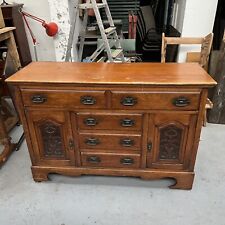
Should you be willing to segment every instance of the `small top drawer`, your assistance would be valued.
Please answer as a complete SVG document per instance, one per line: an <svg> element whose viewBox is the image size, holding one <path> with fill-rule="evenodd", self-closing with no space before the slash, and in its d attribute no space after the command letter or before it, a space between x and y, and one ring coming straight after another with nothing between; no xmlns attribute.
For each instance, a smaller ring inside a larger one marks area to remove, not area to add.
<svg viewBox="0 0 225 225"><path fill-rule="evenodd" d="M62 90L40 90L34 89L36 90L31 90L25 89L27 90L22 90L22 95L23 101L25 106L38 106L61 107L82 108L86 108L91 109L89 108L100 109L104 109L106 105L105 95L105 91L82 91L66 90L68 91Z"/></svg>
<svg viewBox="0 0 225 225"><path fill-rule="evenodd" d="M142 115L140 114L129 114L103 113L105 114L99 113L92 114L90 113L79 113L77 114L78 118L78 125L79 129L84 130L112 130L128 130L128 131L132 130L137 131L141 131L142 127Z"/></svg>
<svg viewBox="0 0 225 225"><path fill-rule="evenodd" d="M167 110L194 110L198 109L199 106L200 92L135 92L131 91L125 92L119 91L116 91L112 92L112 108L115 109L124 109L128 110L141 109L152 110L150 109Z"/></svg>

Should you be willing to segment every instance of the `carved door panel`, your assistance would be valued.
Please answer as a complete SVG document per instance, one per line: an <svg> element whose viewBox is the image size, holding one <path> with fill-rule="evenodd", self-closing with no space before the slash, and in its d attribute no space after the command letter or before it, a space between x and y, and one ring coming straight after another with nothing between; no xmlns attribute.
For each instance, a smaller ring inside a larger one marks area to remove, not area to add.
<svg viewBox="0 0 225 225"><path fill-rule="evenodd" d="M69 114L62 111L40 110L28 110L27 113L33 148L34 150L35 158L38 159L38 164L53 166L58 166L75 165L74 143L73 145L72 133L70 125L70 118Z"/></svg>
<svg viewBox="0 0 225 225"><path fill-rule="evenodd" d="M160 114L154 114L150 115L148 141L147 165L148 167L165 169L163 168L172 169L187 169L189 162L194 138L195 132L195 127L197 116L192 114L170 113L162 113Z"/></svg>

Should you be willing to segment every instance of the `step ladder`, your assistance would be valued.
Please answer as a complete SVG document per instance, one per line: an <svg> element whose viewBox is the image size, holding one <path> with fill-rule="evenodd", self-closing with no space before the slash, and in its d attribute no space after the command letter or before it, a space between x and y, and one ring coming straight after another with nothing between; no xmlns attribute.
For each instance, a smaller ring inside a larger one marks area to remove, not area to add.
<svg viewBox="0 0 225 225"><path fill-rule="evenodd" d="M71 53L74 42L74 37L75 31L77 24L76 24L79 18L79 9L85 10L82 27L80 34L80 41L78 53L78 61L82 60L83 51L85 39L85 35L87 30L88 14L88 9L93 9L95 14L98 27L101 35L102 41L92 55L84 60L88 62L93 62L97 60L98 56L105 50L107 55L107 60L110 62L119 62L117 61L125 62L123 51L112 17L110 11L107 0L102 0L102 3L97 3L96 0L86 0L87 3L79 4L79 0L75 8L75 12L73 21L71 25L68 43L67 48L65 61L71 61L72 57ZM107 17L108 22L110 26L105 29L102 20L100 12L100 8L103 8Z"/></svg>

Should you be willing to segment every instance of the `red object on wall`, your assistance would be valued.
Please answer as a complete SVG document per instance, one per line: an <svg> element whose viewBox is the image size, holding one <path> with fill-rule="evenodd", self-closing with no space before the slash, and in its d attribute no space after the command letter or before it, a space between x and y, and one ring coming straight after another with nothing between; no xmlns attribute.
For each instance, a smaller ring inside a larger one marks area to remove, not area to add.
<svg viewBox="0 0 225 225"><path fill-rule="evenodd" d="M46 30L47 35L51 37L55 36L58 32L58 25L56 23L52 22L48 23L47 25L47 23L43 23L42 25Z"/></svg>
<svg viewBox="0 0 225 225"><path fill-rule="evenodd" d="M21 12L23 16L25 22L28 27L29 30L32 35L33 35L29 25L26 19L26 17L28 17L36 21L41 23L42 25L46 30L47 35L51 37L55 36L58 32L58 25L55 23L54 22L46 23L46 21L38 17L32 15L28 13L21 10Z"/></svg>

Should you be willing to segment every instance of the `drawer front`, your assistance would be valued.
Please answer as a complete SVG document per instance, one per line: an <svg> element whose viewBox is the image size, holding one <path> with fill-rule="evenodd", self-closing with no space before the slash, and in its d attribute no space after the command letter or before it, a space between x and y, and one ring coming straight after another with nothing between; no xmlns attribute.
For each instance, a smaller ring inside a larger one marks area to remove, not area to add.
<svg viewBox="0 0 225 225"><path fill-rule="evenodd" d="M116 150L129 150L140 151L141 147L141 135L135 134L130 135L114 134L88 134L84 133L86 134L79 134L79 143L80 149L97 149Z"/></svg>
<svg viewBox="0 0 225 225"><path fill-rule="evenodd" d="M82 166L93 167L109 167L113 168L117 167L126 168L139 168L140 166L140 155L138 154L126 154L106 153L94 153L94 154L90 152L82 152L81 154Z"/></svg>
<svg viewBox="0 0 225 225"><path fill-rule="evenodd" d="M146 109L173 110L195 110L199 108L199 104L200 94L199 92L120 92L116 92L116 91L112 93L112 108L115 109L123 109L127 110L140 109Z"/></svg>
<svg viewBox="0 0 225 225"><path fill-rule="evenodd" d="M106 104L105 101L105 92L103 91L95 91L91 92L85 91L79 91L67 90L69 91L53 90L46 91L38 90L22 90L22 95L23 101L25 106L32 106L47 107L45 106L54 107L64 107L81 108L85 108L92 109L90 108L99 109L104 109Z"/></svg>
<svg viewBox="0 0 225 225"><path fill-rule="evenodd" d="M78 128L82 130L100 130L98 129L105 130L132 130L141 131L142 127L142 115L140 114L122 114L124 115L118 114L98 114L82 113L78 113Z"/></svg>

